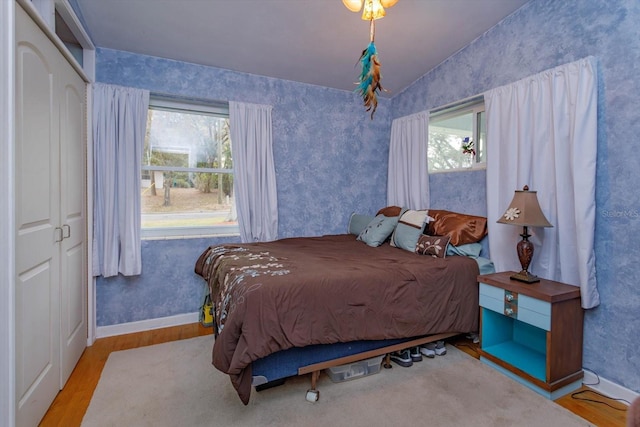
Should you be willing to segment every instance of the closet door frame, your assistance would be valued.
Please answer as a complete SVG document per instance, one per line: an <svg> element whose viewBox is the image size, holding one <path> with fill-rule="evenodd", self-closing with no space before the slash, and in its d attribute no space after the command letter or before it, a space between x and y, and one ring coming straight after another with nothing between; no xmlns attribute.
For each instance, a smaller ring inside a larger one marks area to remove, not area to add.
<svg viewBox="0 0 640 427"><path fill-rule="evenodd" d="M37 14L31 0L0 1L0 51L5 52L0 58L0 241L5 242L0 247L0 348L10 349L0 352L0 427L10 427L15 425L16 392L15 383L16 356L15 351L15 291L14 287L15 267L15 116L15 11L18 4L28 9L29 14L35 19ZM79 28L85 51L84 55L85 73L78 69L86 82L93 81L95 74L95 48L72 10L65 10L63 14L72 17L73 22L66 23ZM94 283L93 278L88 276L89 337L86 344L91 345L95 339L95 318ZM57 0L48 0L60 6L67 8L68 3ZM90 204L87 208L88 227L90 227ZM90 141L91 127L87 127L87 141ZM87 94L87 103L91 105L90 90ZM89 161L87 166L89 178L91 165ZM88 156L91 156L90 145L88 145ZM90 246L90 233L86 244ZM89 187L88 193L89 201L91 196Z"/></svg>
<svg viewBox="0 0 640 427"><path fill-rule="evenodd" d="M14 193L14 131L15 123L14 74L15 62L14 17L15 3L11 1L0 1L0 51L7 53L0 57L0 241L7 243L0 246L0 347L10 351L0 351L0 427L9 427L15 425L15 299L14 293L15 261L15 251L14 232L15 228L14 205L15 200Z"/></svg>
<svg viewBox="0 0 640 427"><path fill-rule="evenodd" d="M11 106L12 117L2 117L12 122L10 155L5 157L12 167L5 169L12 179L4 181L10 185L8 211L13 220L8 232L11 269L7 289L13 294L6 301L10 302L9 345L11 360L7 367L9 399L1 399L11 406L0 417L0 426L21 423L32 424L39 415L48 399L45 394L32 394L32 384L45 384L46 393L55 393L62 388L75 363L71 363L63 370L61 361L66 353L77 361L85 346L93 342L88 338L93 322L87 325L87 306L92 307L93 294L88 298L93 277L88 277L88 254L87 198L88 140L87 77L53 32L46 27L29 0L4 1L13 6L10 40L12 53L8 72L12 83L7 87L12 88ZM68 335L61 334L62 284L67 282L63 259L66 253L74 267L71 277L78 295L67 303L81 309L82 313L66 319L69 331ZM83 183L73 189L79 194L67 199L63 194L67 166L64 162L73 158L76 180ZM38 289L47 289L49 314L31 309L31 302L44 302ZM50 130L44 134L28 124L32 117L40 119L45 111L51 111L42 127ZM80 108L69 107L61 98L68 95L81 102ZM48 253L49 235L52 229L57 248ZM65 120L81 129L64 134ZM72 137L73 152L64 154L67 137ZM49 89L44 89L48 95L42 98L42 91L34 89L45 82ZM18 83L22 94L32 94L18 103ZM68 339L76 343L69 347L69 353L62 349ZM26 350L30 363L17 356ZM46 163L51 170L44 175L39 172ZM39 343L35 352L24 343ZM43 193L42 183L50 182L50 188ZM48 335L33 331L52 329ZM51 141L40 148L36 141ZM15 110L27 105L32 106L23 112ZM67 205L73 209L63 218ZM26 81L36 83L25 85L22 78L28 76ZM16 235L19 220L24 224ZM30 200L24 194L38 194ZM37 241L31 238L31 234L42 237ZM23 34L19 40L16 35L17 30ZM18 168L18 161L27 166ZM31 403L40 402L31 410ZM34 100L25 105L27 99Z"/></svg>

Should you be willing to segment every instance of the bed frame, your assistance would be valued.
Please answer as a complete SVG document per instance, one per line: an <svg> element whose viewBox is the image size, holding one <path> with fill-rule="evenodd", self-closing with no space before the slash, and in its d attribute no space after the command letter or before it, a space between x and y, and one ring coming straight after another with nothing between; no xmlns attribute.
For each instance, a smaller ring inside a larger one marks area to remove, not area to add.
<svg viewBox="0 0 640 427"><path fill-rule="evenodd" d="M386 355L382 366L388 369L392 367L390 360L390 353L459 335L464 332L449 332L405 339L398 339L363 341L322 345L314 345L280 351L253 362L253 380L252 385L259 391L283 384L288 377L311 374L311 387L307 390L305 398L311 402L316 402L319 398L319 391L317 387L317 382L321 372L325 369L352 363L382 355Z"/></svg>

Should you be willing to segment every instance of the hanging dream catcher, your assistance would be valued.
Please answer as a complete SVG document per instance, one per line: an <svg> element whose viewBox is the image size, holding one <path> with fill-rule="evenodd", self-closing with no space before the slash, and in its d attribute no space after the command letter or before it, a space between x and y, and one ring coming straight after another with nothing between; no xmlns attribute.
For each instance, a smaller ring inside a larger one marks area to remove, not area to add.
<svg viewBox="0 0 640 427"><path fill-rule="evenodd" d="M384 17L386 13L384 8L393 6L398 0L343 0L344 5L351 11L357 12L362 8L363 12L362 19L370 21L370 44L363 50L359 60L361 64L361 71L357 84L357 91L363 100L366 110L371 112L370 116L372 120L378 104L378 92L384 90L381 84L381 64L379 60L375 43L375 20Z"/></svg>

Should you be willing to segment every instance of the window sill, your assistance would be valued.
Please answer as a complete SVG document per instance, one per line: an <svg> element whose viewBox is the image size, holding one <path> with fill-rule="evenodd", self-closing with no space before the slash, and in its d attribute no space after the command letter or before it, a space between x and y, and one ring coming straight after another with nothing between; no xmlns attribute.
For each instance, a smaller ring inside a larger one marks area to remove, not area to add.
<svg viewBox="0 0 640 427"><path fill-rule="evenodd" d="M479 163L471 167L451 169L445 170L429 171L429 174L454 173L455 172L468 172L473 171L486 170L486 163Z"/></svg>
<svg viewBox="0 0 640 427"><path fill-rule="evenodd" d="M141 234L141 240L164 240L183 239L206 238L229 237L233 237L240 236L238 225L229 225L227 226L203 227L186 227L164 228L143 228Z"/></svg>
<svg viewBox="0 0 640 427"><path fill-rule="evenodd" d="M140 238L143 241L149 241L172 240L200 239L205 238L210 239L215 238L240 237L240 234L233 234L212 234L192 235L158 236L149 236Z"/></svg>

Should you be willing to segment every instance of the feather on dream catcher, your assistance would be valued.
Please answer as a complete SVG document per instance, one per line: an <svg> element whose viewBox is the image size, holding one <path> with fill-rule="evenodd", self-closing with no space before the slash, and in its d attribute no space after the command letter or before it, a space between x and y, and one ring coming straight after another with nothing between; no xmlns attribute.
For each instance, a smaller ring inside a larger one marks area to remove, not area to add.
<svg viewBox="0 0 640 427"><path fill-rule="evenodd" d="M386 14L385 8L393 6L399 0L342 0L344 5L350 10L357 13L362 8L362 19L370 21L370 44L363 50L359 60L362 68L356 90L363 99L366 110L371 112L370 116L372 120L378 104L377 96L379 91L385 91L381 84L381 64L379 60L375 43L375 20L384 17Z"/></svg>

